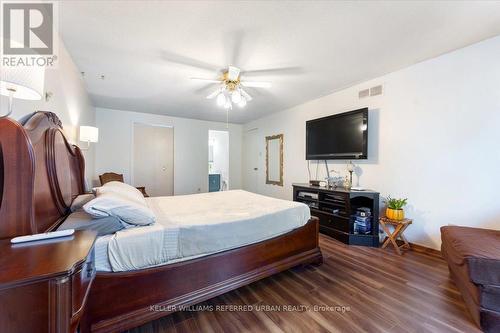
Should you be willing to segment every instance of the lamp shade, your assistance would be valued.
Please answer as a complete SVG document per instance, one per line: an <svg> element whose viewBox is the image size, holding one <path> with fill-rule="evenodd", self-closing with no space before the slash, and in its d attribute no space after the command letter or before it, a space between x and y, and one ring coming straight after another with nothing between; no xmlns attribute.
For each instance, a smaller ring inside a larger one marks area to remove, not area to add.
<svg viewBox="0 0 500 333"><path fill-rule="evenodd" d="M89 142L95 143L98 142L98 128L90 126L80 126L80 141Z"/></svg>
<svg viewBox="0 0 500 333"><path fill-rule="evenodd" d="M45 67L35 66L17 66L13 67L9 66L2 66L0 70L0 94L8 97L10 92L13 91L13 98L29 100L40 100L43 95L44 87Z"/></svg>

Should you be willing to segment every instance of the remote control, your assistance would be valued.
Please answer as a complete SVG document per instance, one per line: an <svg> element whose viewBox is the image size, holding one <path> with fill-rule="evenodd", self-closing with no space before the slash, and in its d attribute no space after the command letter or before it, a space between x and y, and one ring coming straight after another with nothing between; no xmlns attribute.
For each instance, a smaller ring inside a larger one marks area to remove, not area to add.
<svg viewBox="0 0 500 333"><path fill-rule="evenodd" d="M16 237L12 239L11 238L11 243L15 244L17 243L21 243L34 241L48 239L63 237L73 235L75 230L73 229L66 229L68 230L64 230L44 233L29 235Z"/></svg>

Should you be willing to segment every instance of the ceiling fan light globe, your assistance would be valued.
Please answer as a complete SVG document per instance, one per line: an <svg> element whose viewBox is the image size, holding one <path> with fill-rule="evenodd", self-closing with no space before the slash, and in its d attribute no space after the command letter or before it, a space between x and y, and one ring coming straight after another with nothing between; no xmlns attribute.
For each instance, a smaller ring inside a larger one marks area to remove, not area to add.
<svg viewBox="0 0 500 333"><path fill-rule="evenodd" d="M241 93L237 90L236 90L232 92L231 98L233 103L237 104L241 102L242 98Z"/></svg>
<svg viewBox="0 0 500 333"><path fill-rule="evenodd" d="M242 108L246 106L247 102L245 98L241 98L241 100L238 104L239 107Z"/></svg>
<svg viewBox="0 0 500 333"><path fill-rule="evenodd" d="M226 98L223 93L220 93L217 97L216 102L218 106L224 106L226 103Z"/></svg>
<svg viewBox="0 0 500 333"><path fill-rule="evenodd" d="M231 109L231 107L232 105L230 100L228 99L227 99L225 104L224 107L226 109Z"/></svg>

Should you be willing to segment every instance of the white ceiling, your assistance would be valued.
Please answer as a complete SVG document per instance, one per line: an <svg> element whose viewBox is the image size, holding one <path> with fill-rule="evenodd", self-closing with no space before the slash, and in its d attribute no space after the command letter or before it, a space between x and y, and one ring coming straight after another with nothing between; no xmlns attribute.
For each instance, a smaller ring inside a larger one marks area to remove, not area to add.
<svg viewBox="0 0 500 333"><path fill-rule="evenodd" d="M274 84L270 89L246 89L255 98L244 109L234 108L230 114L230 122L243 123L276 112L349 86L500 34L500 2L401 2L251 1L245 2L175 1L64 1L60 7L60 28L64 42L80 70L86 72L85 79L94 106L225 122L226 118L224 110L205 98L216 86L190 80L190 77L217 77L218 70L230 64L240 67L244 71L255 71L242 76L247 79L270 81ZM97 79L101 73L105 75L105 80ZM274 68L284 68L280 71L265 70Z"/></svg>

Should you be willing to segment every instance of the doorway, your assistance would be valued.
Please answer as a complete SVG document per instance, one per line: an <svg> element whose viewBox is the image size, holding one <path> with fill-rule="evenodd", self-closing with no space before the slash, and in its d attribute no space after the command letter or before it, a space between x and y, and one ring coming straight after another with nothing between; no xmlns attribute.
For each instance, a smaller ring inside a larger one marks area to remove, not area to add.
<svg viewBox="0 0 500 333"><path fill-rule="evenodd" d="M148 124L134 123L133 132L133 182L134 186L145 186L147 193L151 196L172 196L174 192L174 129L171 127L150 125Z"/></svg>
<svg viewBox="0 0 500 333"><path fill-rule="evenodd" d="M208 144L209 152L208 157L209 173L208 178L209 188L209 192L224 191L229 189L229 135L228 131L223 131L209 130L209 137Z"/></svg>

